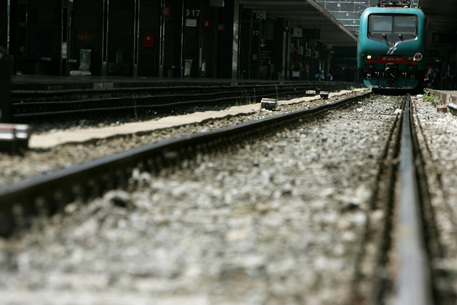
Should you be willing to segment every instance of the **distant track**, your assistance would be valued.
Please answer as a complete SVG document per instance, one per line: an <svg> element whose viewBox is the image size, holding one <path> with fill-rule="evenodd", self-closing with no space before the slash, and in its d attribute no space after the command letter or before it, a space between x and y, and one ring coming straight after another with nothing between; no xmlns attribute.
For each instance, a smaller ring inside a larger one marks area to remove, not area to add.
<svg viewBox="0 0 457 305"><path fill-rule="evenodd" d="M35 85L26 90L24 86L19 86L11 92L13 118L23 121L32 118L40 118L67 115L116 112L117 111L136 113L144 111L160 111L172 109L199 106L219 106L241 104L246 104L257 101L264 97L269 98L288 98L300 96L304 96L308 90L316 91L317 95L321 91L336 91L349 88L353 84L344 82L308 82L304 81L294 82L268 82L256 83L252 82L230 83L204 83L200 82L192 83L149 84L145 83L137 84L118 84L115 88L112 84L105 87L94 83L91 88L85 85L80 88L52 86L46 87Z"/></svg>

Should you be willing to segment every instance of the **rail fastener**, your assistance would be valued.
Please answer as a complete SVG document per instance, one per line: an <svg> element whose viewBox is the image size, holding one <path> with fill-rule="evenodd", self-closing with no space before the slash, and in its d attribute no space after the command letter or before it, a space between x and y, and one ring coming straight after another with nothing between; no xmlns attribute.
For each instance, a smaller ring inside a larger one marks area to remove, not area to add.
<svg viewBox="0 0 457 305"><path fill-rule="evenodd" d="M23 124L0 124L0 151L11 153L17 153L28 149L28 145L31 132L29 125Z"/></svg>
<svg viewBox="0 0 457 305"><path fill-rule="evenodd" d="M329 95L329 92L327 91L320 91L320 97L323 99L327 99Z"/></svg>
<svg viewBox="0 0 457 305"><path fill-rule="evenodd" d="M261 107L262 109L273 110L277 107L277 103L276 99L266 98L262 98L261 103Z"/></svg>
<svg viewBox="0 0 457 305"><path fill-rule="evenodd" d="M316 95L317 94L316 90L306 90L305 94L309 96L312 95Z"/></svg>

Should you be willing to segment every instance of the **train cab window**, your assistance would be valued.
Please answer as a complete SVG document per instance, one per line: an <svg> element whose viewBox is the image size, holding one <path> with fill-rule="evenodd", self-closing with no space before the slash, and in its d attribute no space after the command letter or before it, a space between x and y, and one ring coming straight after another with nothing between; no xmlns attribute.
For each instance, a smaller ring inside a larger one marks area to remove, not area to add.
<svg viewBox="0 0 457 305"><path fill-rule="evenodd" d="M371 15L369 19L369 32L372 33L391 33L392 31L392 16L380 15Z"/></svg>
<svg viewBox="0 0 457 305"><path fill-rule="evenodd" d="M394 33L401 34L416 34L417 30L417 17L415 16L395 16L394 21Z"/></svg>
<svg viewBox="0 0 457 305"><path fill-rule="evenodd" d="M373 14L369 16L368 29L368 38L375 40L382 41L392 41L394 42L400 40L411 40L417 38L417 16L413 15L401 15L377 14Z"/></svg>

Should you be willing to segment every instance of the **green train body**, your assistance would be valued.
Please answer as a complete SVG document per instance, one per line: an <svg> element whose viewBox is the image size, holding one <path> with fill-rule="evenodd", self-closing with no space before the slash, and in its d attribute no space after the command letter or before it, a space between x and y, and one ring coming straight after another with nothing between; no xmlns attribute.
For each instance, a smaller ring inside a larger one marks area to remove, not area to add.
<svg viewBox="0 0 457 305"><path fill-rule="evenodd" d="M425 15L420 9L408 7L372 7L365 10L361 16L360 23L358 46L358 64L359 76L367 87L378 89L414 89L422 87L426 68L425 51Z"/></svg>

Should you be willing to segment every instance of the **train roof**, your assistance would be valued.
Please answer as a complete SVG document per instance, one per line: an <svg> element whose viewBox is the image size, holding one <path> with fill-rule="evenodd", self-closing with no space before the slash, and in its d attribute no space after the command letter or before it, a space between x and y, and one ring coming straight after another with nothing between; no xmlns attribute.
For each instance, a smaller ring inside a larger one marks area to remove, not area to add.
<svg viewBox="0 0 457 305"><path fill-rule="evenodd" d="M379 0L378 7L411 7L411 1L409 0Z"/></svg>
<svg viewBox="0 0 457 305"><path fill-rule="evenodd" d="M420 16L425 17L425 16L422 10L418 8L410 8L400 7L402 8L396 7L371 7L366 9L363 13L363 15L365 15L375 13L385 13L406 14L412 14Z"/></svg>

